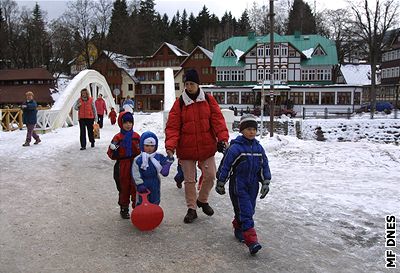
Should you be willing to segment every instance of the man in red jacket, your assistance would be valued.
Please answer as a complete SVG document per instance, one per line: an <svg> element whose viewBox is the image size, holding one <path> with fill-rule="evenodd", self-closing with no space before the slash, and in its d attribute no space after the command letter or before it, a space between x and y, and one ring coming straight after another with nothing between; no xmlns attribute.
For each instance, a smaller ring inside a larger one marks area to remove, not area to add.
<svg viewBox="0 0 400 273"><path fill-rule="evenodd" d="M95 104L96 109L98 117L98 123L100 128L103 128L103 122L104 112L107 116L107 109L106 104L103 98L102 94L99 94L99 97L96 99Z"/></svg>
<svg viewBox="0 0 400 273"><path fill-rule="evenodd" d="M214 156L218 146L221 152L226 146L229 138L229 134L222 114L218 104L212 96L207 94L199 87L200 81L196 70L192 69L187 71L185 75L185 89L180 98L176 100L170 111L165 131L166 136L165 145L167 153L171 157L176 152L183 170L185 185L185 196L188 209L187 213L184 219L184 223L190 223L197 218L196 208L201 207L204 213L209 216L213 215L214 211L208 203L209 194L213 186L216 173L216 165ZM203 178L202 186L197 197L196 186L196 161L202 170Z"/></svg>

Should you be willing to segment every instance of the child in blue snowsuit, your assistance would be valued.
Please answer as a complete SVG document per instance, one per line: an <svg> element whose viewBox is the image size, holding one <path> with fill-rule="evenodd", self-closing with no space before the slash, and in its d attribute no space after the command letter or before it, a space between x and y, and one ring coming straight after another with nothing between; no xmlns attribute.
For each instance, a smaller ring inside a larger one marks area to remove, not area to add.
<svg viewBox="0 0 400 273"><path fill-rule="evenodd" d="M156 152L158 147L158 138L153 132L147 131L142 134L139 145L141 152L141 154L135 158L132 167L132 175L136 184L137 190L140 193L144 193L150 191L148 198L149 202L158 205L160 202L160 178L159 173L164 176L168 176L171 165L175 159L173 159ZM137 198L137 206L142 202L141 198Z"/></svg>
<svg viewBox="0 0 400 273"><path fill-rule="evenodd" d="M232 222L234 229L234 235L240 242L245 242L248 247L251 254L257 253L262 247L258 242L256 231L254 225L253 216L255 212L256 200L259 189L259 181L262 185L261 190L261 199L265 198L266 194L268 193L271 176L267 158L263 148L255 138L257 131L257 122L255 116L251 115L245 115L241 117L240 126L240 132L243 134L231 141L229 148L227 149L218 169L217 174L217 179L216 190L218 194L225 194L224 184L229 180L229 194L234 210L234 218Z"/></svg>

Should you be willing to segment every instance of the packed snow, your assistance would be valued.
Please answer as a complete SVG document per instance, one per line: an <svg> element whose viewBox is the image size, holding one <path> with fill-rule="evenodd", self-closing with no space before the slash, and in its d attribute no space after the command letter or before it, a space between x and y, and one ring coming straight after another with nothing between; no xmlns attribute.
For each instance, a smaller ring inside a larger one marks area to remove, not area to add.
<svg viewBox="0 0 400 273"><path fill-rule="evenodd" d="M215 208L215 213L211 218L198 211L199 218L189 225L183 223L186 208L182 189L177 189L173 177L176 172L176 161L172 166L170 176L162 179L162 204L165 214L163 222L154 232L143 233L134 228L128 220L120 219L115 186L112 177L113 163L105 154L112 137L120 129L106 120L95 148L79 151L79 126L63 128L41 135L42 143L22 148L26 131L0 132L1 169L0 208L0 272L187 272L190 267L190 272L385 272L385 215L400 217L400 149L396 145L375 143L362 140L355 142L300 140L294 137L277 135L260 139L267 153L272 174L271 189L265 200L257 200L255 219L259 240L264 248L254 257L250 257L245 246L235 241L231 229L232 208L228 195L219 196L212 190L209 203ZM159 152L164 153L163 113L135 114L135 130L141 133L147 130L155 132L160 138ZM217 153L216 160L218 165L223 156ZM235 138L238 133L234 132L229 137ZM391 250L399 252L398 247Z"/></svg>
<svg viewBox="0 0 400 273"><path fill-rule="evenodd" d="M303 50L302 53L308 58L306 59L311 59L312 57L312 53L314 52L314 48L310 48L306 50Z"/></svg>

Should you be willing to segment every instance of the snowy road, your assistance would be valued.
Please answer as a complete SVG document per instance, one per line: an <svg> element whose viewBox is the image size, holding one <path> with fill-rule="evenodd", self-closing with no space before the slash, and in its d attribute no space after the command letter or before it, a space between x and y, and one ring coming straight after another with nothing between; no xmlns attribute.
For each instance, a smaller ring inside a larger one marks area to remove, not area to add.
<svg viewBox="0 0 400 273"><path fill-rule="evenodd" d="M183 190L177 189L173 180L176 168L175 162L170 176L162 181L162 206L166 215L162 225L152 233L142 233L135 229L129 221L120 218L115 185L112 176L113 163L105 154L108 143L118 128L107 123L95 148L79 151L79 128L75 126L43 135L40 146L22 147L26 131L8 133L0 132L0 273L29 272L35 273L76 272L302 272L385 272L384 252L385 215L391 214L400 219L400 150L398 146L364 142L348 143L305 141L283 136L262 140L269 159L273 178L269 195L257 204L256 225L263 248L255 257L249 256L246 247L234 240L231 227L232 209L228 195L222 197L213 192L210 201L215 210L214 216L209 217L198 211L199 217L192 225L183 224L183 217L186 212ZM157 113L150 115L136 115L134 128L140 133L150 129L162 137L162 115ZM395 251L400 254L398 246Z"/></svg>

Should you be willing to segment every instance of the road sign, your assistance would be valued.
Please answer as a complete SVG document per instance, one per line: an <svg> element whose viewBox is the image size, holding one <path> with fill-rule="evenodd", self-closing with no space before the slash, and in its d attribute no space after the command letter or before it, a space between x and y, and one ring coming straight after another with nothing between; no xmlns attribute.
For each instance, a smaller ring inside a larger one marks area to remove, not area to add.
<svg viewBox="0 0 400 273"><path fill-rule="evenodd" d="M113 90L113 94L116 96L120 95L121 92L120 91L118 88L116 88Z"/></svg>

